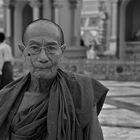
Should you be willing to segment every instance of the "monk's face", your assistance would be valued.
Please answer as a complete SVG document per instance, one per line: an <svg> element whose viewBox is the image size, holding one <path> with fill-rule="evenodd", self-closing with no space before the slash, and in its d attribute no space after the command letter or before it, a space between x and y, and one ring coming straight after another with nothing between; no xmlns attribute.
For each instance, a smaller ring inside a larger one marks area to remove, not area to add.
<svg viewBox="0 0 140 140"><path fill-rule="evenodd" d="M52 24L47 24L49 25L43 24L38 24L35 24L29 27L25 34L24 39L24 41L26 48L24 52L25 52L28 62L30 65L32 69L31 73L36 77L46 79L50 79L54 77L56 75L58 67L59 62L62 55L63 50L63 46L61 46L61 40L60 33L56 26Z"/></svg>

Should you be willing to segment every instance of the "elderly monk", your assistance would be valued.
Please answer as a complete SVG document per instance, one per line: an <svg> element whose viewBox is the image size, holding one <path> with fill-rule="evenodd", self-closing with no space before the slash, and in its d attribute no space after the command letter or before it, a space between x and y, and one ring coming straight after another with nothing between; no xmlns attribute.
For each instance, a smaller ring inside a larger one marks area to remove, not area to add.
<svg viewBox="0 0 140 140"><path fill-rule="evenodd" d="M23 45L18 46L26 58L25 59L30 65L30 72L26 75L19 79L11 83L4 88L0 92L0 140L103 140L103 136L100 124L98 120L98 115L102 108L106 94L108 89L101 84L97 81L92 78L68 72L65 72L59 68L59 63L66 46L64 42L64 37L63 32L59 25L49 20L45 19L40 19L33 22L27 26L23 34Z"/></svg>

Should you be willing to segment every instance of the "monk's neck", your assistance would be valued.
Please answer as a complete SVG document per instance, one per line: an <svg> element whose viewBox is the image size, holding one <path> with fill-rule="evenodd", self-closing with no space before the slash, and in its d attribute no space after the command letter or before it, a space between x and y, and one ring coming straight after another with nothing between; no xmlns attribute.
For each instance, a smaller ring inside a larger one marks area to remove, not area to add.
<svg viewBox="0 0 140 140"><path fill-rule="evenodd" d="M50 86L52 85L54 78L52 79L43 79L32 76L31 77L31 82L29 88L29 92L37 93L42 94L49 92Z"/></svg>

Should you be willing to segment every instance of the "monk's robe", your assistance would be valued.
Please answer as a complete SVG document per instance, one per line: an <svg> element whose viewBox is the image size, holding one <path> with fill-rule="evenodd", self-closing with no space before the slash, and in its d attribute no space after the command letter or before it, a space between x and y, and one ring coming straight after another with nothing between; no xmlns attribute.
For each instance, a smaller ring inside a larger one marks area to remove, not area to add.
<svg viewBox="0 0 140 140"><path fill-rule="evenodd" d="M18 111L23 99L25 98L25 95L28 91L31 80L31 75L30 73L6 86L3 90L0 91L0 140L8 140L6 139L13 140L103 140L103 136L102 132L101 127L98 120L98 115L102 108L108 89L98 82L92 78L88 78L88 77L71 73L65 72L59 69L58 70L57 75L50 86L49 90L49 94L41 98L27 108L23 109L22 111Z"/></svg>

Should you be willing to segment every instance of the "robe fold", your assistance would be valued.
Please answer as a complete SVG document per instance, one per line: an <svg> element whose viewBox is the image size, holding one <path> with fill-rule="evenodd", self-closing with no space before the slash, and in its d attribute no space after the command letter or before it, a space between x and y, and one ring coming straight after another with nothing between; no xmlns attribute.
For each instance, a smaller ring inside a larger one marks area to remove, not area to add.
<svg viewBox="0 0 140 140"><path fill-rule="evenodd" d="M21 112L17 113L19 107L26 91L28 91L31 79L31 75L30 73L6 86L3 90L0 91L0 140L7 140L8 137L11 140L103 140L103 137L101 127L99 123L97 115L99 114L102 108L108 89L94 79L86 77L87 76L78 75L71 73L65 72L58 68L57 76L53 81L50 88L49 93L49 97L44 98L36 104L26 109Z"/></svg>

